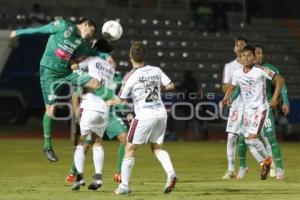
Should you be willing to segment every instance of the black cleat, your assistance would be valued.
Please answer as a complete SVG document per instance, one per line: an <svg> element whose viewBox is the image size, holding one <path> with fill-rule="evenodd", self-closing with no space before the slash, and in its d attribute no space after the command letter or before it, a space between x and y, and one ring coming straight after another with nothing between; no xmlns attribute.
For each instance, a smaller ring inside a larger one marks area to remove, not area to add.
<svg viewBox="0 0 300 200"><path fill-rule="evenodd" d="M93 178L94 180L88 187L89 190L96 190L102 186L102 175L100 174L95 174Z"/></svg>
<svg viewBox="0 0 300 200"><path fill-rule="evenodd" d="M83 179L83 175L82 173L78 173L77 175L76 173L76 180L72 187L72 191L75 191L80 189L80 186L85 186L85 180Z"/></svg>
<svg viewBox="0 0 300 200"><path fill-rule="evenodd" d="M52 147L48 147L43 150L45 154L49 161L53 162L57 162L58 160L58 159L53 150Z"/></svg>

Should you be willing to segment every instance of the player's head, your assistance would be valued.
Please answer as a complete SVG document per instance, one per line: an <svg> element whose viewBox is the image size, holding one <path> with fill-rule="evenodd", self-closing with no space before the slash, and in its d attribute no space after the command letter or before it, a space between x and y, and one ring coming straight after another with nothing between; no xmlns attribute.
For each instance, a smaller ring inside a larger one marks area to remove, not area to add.
<svg viewBox="0 0 300 200"><path fill-rule="evenodd" d="M107 40L101 38L99 39L93 44L92 48L96 50L97 51L103 52L106 53L111 53L113 50L113 48Z"/></svg>
<svg viewBox="0 0 300 200"><path fill-rule="evenodd" d="M134 42L131 47L130 50L130 55L129 53L130 61L133 63L144 63L145 58L146 54L146 50L144 44L141 42Z"/></svg>
<svg viewBox="0 0 300 200"><path fill-rule="evenodd" d="M242 51L241 58L242 62L244 66L249 68L253 66L255 61L255 49L254 47L250 45L246 45L243 49Z"/></svg>
<svg viewBox="0 0 300 200"><path fill-rule="evenodd" d="M255 49L255 63L261 65L263 61L264 57L264 50L263 46L256 44L254 45Z"/></svg>
<svg viewBox="0 0 300 200"><path fill-rule="evenodd" d="M239 36L235 38L234 41L234 48L233 50L237 57L239 57L243 49L246 45L248 42L248 41L245 37L241 36Z"/></svg>
<svg viewBox="0 0 300 200"><path fill-rule="evenodd" d="M77 27L79 31L80 35L83 39L88 39L92 38L95 33L97 29L96 25L93 19L87 18L81 18L77 23Z"/></svg>

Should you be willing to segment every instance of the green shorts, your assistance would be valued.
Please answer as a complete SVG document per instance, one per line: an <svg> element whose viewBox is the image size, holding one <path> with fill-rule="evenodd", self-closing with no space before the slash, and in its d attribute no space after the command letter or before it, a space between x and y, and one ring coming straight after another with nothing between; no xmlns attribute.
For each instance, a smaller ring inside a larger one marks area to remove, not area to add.
<svg viewBox="0 0 300 200"><path fill-rule="evenodd" d="M76 70L65 75L60 75L54 72L48 68L40 66L40 82L44 101L46 105L51 105L55 103L57 98L57 95L60 91L62 87L60 86L67 84L69 84L73 86L78 86L82 87L92 79L92 77L85 72L81 70Z"/></svg>
<svg viewBox="0 0 300 200"><path fill-rule="evenodd" d="M110 112L109 115L109 122L106 130L106 134L110 140L122 133L127 133L127 127L121 118L117 116L114 112Z"/></svg>
<svg viewBox="0 0 300 200"><path fill-rule="evenodd" d="M270 136L271 134L275 134L275 123L273 111L270 109L268 113L268 115L266 119L264 124L263 131L264 136Z"/></svg>

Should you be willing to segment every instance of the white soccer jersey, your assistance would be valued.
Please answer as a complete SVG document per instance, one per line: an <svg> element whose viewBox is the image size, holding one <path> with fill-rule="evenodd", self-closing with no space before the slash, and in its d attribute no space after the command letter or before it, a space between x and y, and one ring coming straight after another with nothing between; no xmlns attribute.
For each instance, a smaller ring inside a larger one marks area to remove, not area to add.
<svg viewBox="0 0 300 200"><path fill-rule="evenodd" d="M241 91L241 95L245 106L245 108L253 108L261 106L266 109L268 108L268 104L266 96L266 91L265 87L266 83L266 78L272 80L276 74L277 73L267 68L256 65L251 69L251 70L246 73L241 69L235 71L233 75L232 85L237 86L239 86Z"/></svg>
<svg viewBox="0 0 300 200"><path fill-rule="evenodd" d="M241 69L243 67L242 64L240 64L237 60L237 59L234 60L226 64L225 65L223 70L223 74L222 83L225 84L231 84L234 71L238 69Z"/></svg>
<svg viewBox="0 0 300 200"><path fill-rule="evenodd" d="M106 61L98 57L90 57L85 60L79 64L79 68L86 71L87 70L89 75L94 78L95 78L100 81L101 81L101 86L106 86L104 87L109 88L113 89L112 87L114 86L113 82L113 78L115 73L115 68ZM108 112L109 107L106 105L104 100L98 96L92 93L87 93L82 96L81 108L86 108L92 110L103 112Z"/></svg>
<svg viewBox="0 0 300 200"><path fill-rule="evenodd" d="M128 78L120 94L120 99L127 99L131 97L133 101L136 117L150 118L154 118L160 116L166 116L166 111L164 105L161 99L161 85L165 86L172 82L169 78L160 68L148 65L145 66L140 68L134 69L131 74Z"/></svg>

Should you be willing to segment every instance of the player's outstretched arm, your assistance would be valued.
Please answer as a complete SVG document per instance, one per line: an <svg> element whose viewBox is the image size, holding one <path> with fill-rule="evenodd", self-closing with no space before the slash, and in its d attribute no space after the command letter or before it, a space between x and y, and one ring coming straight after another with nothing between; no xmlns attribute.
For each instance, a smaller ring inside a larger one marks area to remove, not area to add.
<svg viewBox="0 0 300 200"><path fill-rule="evenodd" d="M272 82L275 86L275 90L273 94L273 96L270 102L270 107L272 108L276 108L278 102L278 98L280 94L282 86L284 83L284 79L281 75L277 74L276 74L272 81Z"/></svg>
<svg viewBox="0 0 300 200"><path fill-rule="evenodd" d="M47 34L51 34L53 31L53 27L52 29L53 24L52 23L48 23L50 24L47 24L43 26L31 28L21 29L15 30L11 32L10 36L11 38L15 38L22 35L36 35Z"/></svg>

